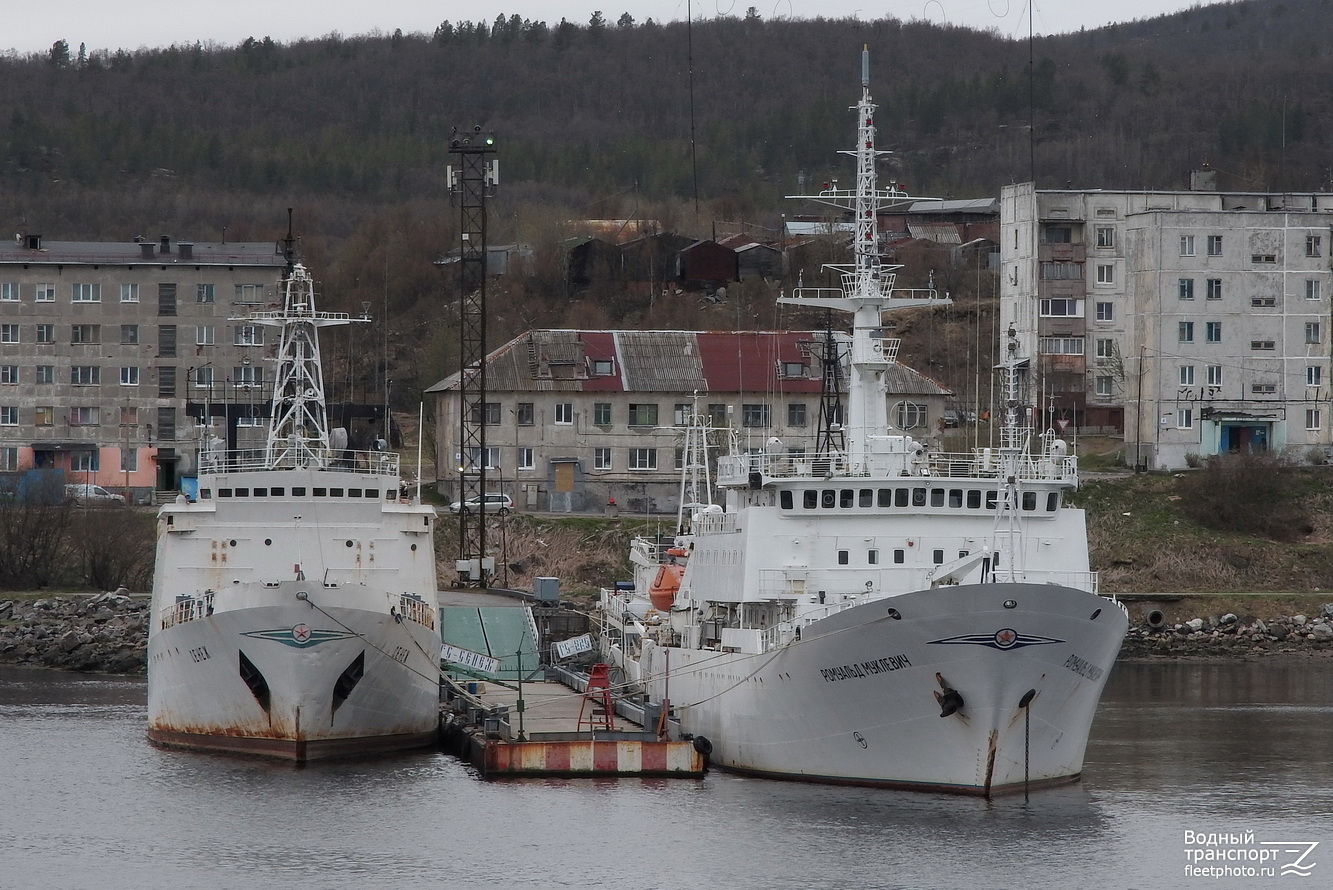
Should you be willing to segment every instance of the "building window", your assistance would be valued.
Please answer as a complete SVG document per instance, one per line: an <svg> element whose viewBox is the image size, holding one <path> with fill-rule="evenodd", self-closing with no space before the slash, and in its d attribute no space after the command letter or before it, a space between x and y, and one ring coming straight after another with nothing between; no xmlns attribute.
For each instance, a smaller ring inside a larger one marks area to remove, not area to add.
<svg viewBox="0 0 1333 890"><path fill-rule="evenodd" d="M673 425L679 427L688 425L692 414L692 406L688 403L675 403L673 410Z"/></svg>
<svg viewBox="0 0 1333 890"><path fill-rule="evenodd" d="M120 420L119 424L121 428L136 428L138 423L138 407L134 406L122 406L120 410Z"/></svg>
<svg viewBox="0 0 1333 890"><path fill-rule="evenodd" d="M140 381L140 369L137 367L122 367L120 370L120 384L123 386L138 386Z"/></svg>
<svg viewBox="0 0 1333 890"><path fill-rule="evenodd" d="M1084 309L1084 300L1069 298L1051 298L1040 300L1040 313L1042 317L1083 317Z"/></svg>
<svg viewBox="0 0 1333 890"><path fill-rule="evenodd" d="M0 302L16 302L20 301L20 285L16 282L4 282L0 284Z"/></svg>
<svg viewBox="0 0 1333 890"><path fill-rule="evenodd" d="M234 300L238 303L263 303L265 294L264 288L264 284L236 284L234 290Z"/></svg>
<svg viewBox="0 0 1333 890"><path fill-rule="evenodd" d="M1178 281L1178 297L1182 300L1194 300L1194 283L1193 279L1185 278L1180 278Z"/></svg>
<svg viewBox="0 0 1333 890"><path fill-rule="evenodd" d="M908 430L922 428L927 424L927 410L926 405L904 401L897 404L894 409L894 415L896 426L902 430Z"/></svg>
<svg viewBox="0 0 1333 890"><path fill-rule="evenodd" d="M1045 337L1039 339L1039 353L1049 355L1074 355L1081 356L1085 354L1085 342L1083 337Z"/></svg>
<svg viewBox="0 0 1333 890"><path fill-rule="evenodd" d="M264 334L262 326L256 325L238 325L234 330L234 345L241 346L264 346Z"/></svg>
<svg viewBox="0 0 1333 890"><path fill-rule="evenodd" d="M1305 325L1305 343L1310 344L1319 344L1321 341L1321 331L1319 322L1307 322Z"/></svg>
<svg viewBox="0 0 1333 890"><path fill-rule="evenodd" d="M591 371L594 376L608 376L614 374L614 364L612 360L608 359L593 359L591 362Z"/></svg>
<svg viewBox="0 0 1333 890"><path fill-rule="evenodd" d="M35 302L56 302L56 287L54 283L43 283L36 285L35 298Z"/></svg>
<svg viewBox="0 0 1333 890"><path fill-rule="evenodd" d="M520 470L530 470L535 467L534 454L534 449L531 447L519 447L517 458L517 468Z"/></svg>
<svg viewBox="0 0 1333 890"><path fill-rule="evenodd" d="M1108 397L1112 395L1113 378L1110 376L1103 375L1095 377L1095 395L1102 397Z"/></svg>
<svg viewBox="0 0 1333 890"><path fill-rule="evenodd" d="M1220 343L1222 338L1222 322L1210 321L1205 324L1206 334L1206 342L1213 343Z"/></svg>
<svg viewBox="0 0 1333 890"><path fill-rule="evenodd" d="M1223 369L1221 365L1210 365L1206 367L1207 375L1207 385L1214 387L1221 387L1223 380Z"/></svg>
<svg viewBox="0 0 1333 890"><path fill-rule="evenodd" d="M89 407L70 407L69 422L70 426L96 426L100 424L100 410L96 407L87 406Z"/></svg>
<svg viewBox="0 0 1333 890"><path fill-rule="evenodd" d="M1180 257L1195 256L1195 239L1193 235L1182 235L1180 238Z"/></svg>
<svg viewBox="0 0 1333 890"><path fill-rule="evenodd" d="M139 326L136 324L121 324L121 334L120 339L121 345L139 345Z"/></svg>
<svg viewBox="0 0 1333 890"><path fill-rule="evenodd" d="M807 375L807 369L805 364L800 362L782 362L780 366L782 379L804 379Z"/></svg>
<svg viewBox="0 0 1333 890"><path fill-rule="evenodd" d="M500 424L501 412L500 402L486 402L484 403L473 403L470 407L469 423L473 425L484 425L492 426Z"/></svg>
<svg viewBox="0 0 1333 890"><path fill-rule="evenodd" d="M1096 321L1114 321L1114 308L1112 302L1098 302L1095 304L1096 312Z"/></svg>
<svg viewBox="0 0 1333 890"><path fill-rule="evenodd" d="M177 326L173 325L158 325L159 340L158 347L158 354L162 357L175 357L177 353Z"/></svg>
<svg viewBox="0 0 1333 890"><path fill-rule="evenodd" d="M35 410L35 425L41 427L49 427L54 426L55 408L52 406L38 406Z"/></svg>
<svg viewBox="0 0 1333 890"><path fill-rule="evenodd" d="M38 365L36 368L36 384L55 384L54 365Z"/></svg>
<svg viewBox="0 0 1333 890"><path fill-rule="evenodd" d="M1276 264L1276 254L1253 254L1251 257L1252 264Z"/></svg>
<svg viewBox="0 0 1333 890"><path fill-rule="evenodd" d="M1321 281L1317 279L1307 279L1305 282L1305 300L1317 301L1321 299Z"/></svg>
<svg viewBox="0 0 1333 890"><path fill-rule="evenodd" d="M634 427L656 426L658 421L658 405L645 403L641 404L630 403L628 414L628 425Z"/></svg>
<svg viewBox="0 0 1333 890"><path fill-rule="evenodd" d="M1108 226L1099 226L1095 228L1096 243L1096 247L1100 249L1110 249L1115 247L1115 231L1114 227Z"/></svg>
<svg viewBox="0 0 1333 890"><path fill-rule="evenodd" d="M496 446L486 446L484 450L478 447L469 447L467 452L468 470L487 469L498 469L500 462L500 448Z"/></svg>
<svg viewBox="0 0 1333 890"><path fill-rule="evenodd" d="M125 447L120 449L120 472L135 472L138 468L138 452L136 448L130 447Z"/></svg>
<svg viewBox="0 0 1333 890"><path fill-rule="evenodd" d="M215 370L210 366L201 367L193 369L193 384L195 388L212 388L214 376L213 372Z"/></svg>
<svg viewBox="0 0 1333 890"><path fill-rule="evenodd" d="M1065 244L1072 243L1072 237L1073 231L1071 226L1067 225L1046 225L1043 230L1045 243L1052 244Z"/></svg>
<svg viewBox="0 0 1333 890"><path fill-rule="evenodd" d="M594 470L609 470L613 469L613 464L612 449L609 447L594 447Z"/></svg>
<svg viewBox="0 0 1333 890"><path fill-rule="evenodd" d="M90 284L74 283L72 286L72 301L76 303L93 303L100 302L100 284Z"/></svg>
<svg viewBox="0 0 1333 890"><path fill-rule="evenodd" d="M1321 429L1322 418L1320 409L1307 409L1305 413L1306 422L1305 427L1308 430L1317 430Z"/></svg>
<svg viewBox="0 0 1333 890"><path fill-rule="evenodd" d="M657 451L653 448L631 448L629 456L629 470L645 470L657 470Z"/></svg>
<svg viewBox="0 0 1333 890"><path fill-rule="evenodd" d="M0 326L0 342L7 343L20 343L20 326L17 324L4 324Z"/></svg>
<svg viewBox="0 0 1333 890"><path fill-rule="evenodd" d="M70 373L70 381L72 385L90 386L91 385L100 385L100 366L77 366L71 366Z"/></svg>
<svg viewBox="0 0 1333 890"><path fill-rule="evenodd" d="M1194 341L1194 322L1180 322L1178 325L1178 342L1185 343L1189 343Z"/></svg>
<svg viewBox="0 0 1333 890"><path fill-rule="evenodd" d="M612 423L612 404L605 402L596 402L593 406L593 424L600 426L610 426Z"/></svg>
<svg viewBox="0 0 1333 890"><path fill-rule="evenodd" d="M1180 408L1177 413L1177 429L1193 429L1193 408Z"/></svg>
<svg viewBox="0 0 1333 890"><path fill-rule="evenodd" d="M516 415L516 424L520 426L530 426L534 425L535 421L534 403L528 402L521 402L517 404Z"/></svg>
<svg viewBox="0 0 1333 890"><path fill-rule="evenodd" d="M38 344L53 344L55 341L55 325L48 323L42 323L35 326L35 330L36 335L35 339ZM18 342L17 339L12 342Z"/></svg>
<svg viewBox="0 0 1333 890"><path fill-rule="evenodd" d="M125 303L140 303L139 284L135 283L128 283L119 285L120 298L120 302Z"/></svg>
<svg viewBox="0 0 1333 890"><path fill-rule="evenodd" d="M196 285L196 298L198 303L215 303L215 284L205 284L201 283Z"/></svg>
<svg viewBox="0 0 1333 890"><path fill-rule="evenodd" d="M1211 300L1218 300L1222 299L1222 279L1206 279L1206 299Z"/></svg>
<svg viewBox="0 0 1333 890"><path fill-rule="evenodd" d="M19 409L15 406L0 406L0 426L15 426L19 425Z"/></svg>
<svg viewBox="0 0 1333 890"><path fill-rule="evenodd" d="M263 380L263 367L245 364L233 368L233 380L240 389L262 388ZM491 421L489 411L487 417L487 424L499 424L499 408L498 403L486 403L496 405L495 419Z"/></svg>
<svg viewBox="0 0 1333 890"><path fill-rule="evenodd" d="M1213 257L1220 257L1222 254L1222 244L1223 236L1219 235L1209 235L1207 241L1207 255Z"/></svg>
<svg viewBox="0 0 1333 890"><path fill-rule="evenodd" d="M1321 244L1322 240L1321 236L1315 235L1307 235L1305 243L1305 257L1319 257L1322 255Z"/></svg>
<svg viewBox="0 0 1333 890"><path fill-rule="evenodd" d="M1269 339L1267 340L1252 340L1250 344L1251 350L1258 351L1271 351L1275 349L1275 344L1274 340Z"/></svg>
<svg viewBox="0 0 1333 890"><path fill-rule="evenodd" d="M71 456L71 469L76 472L94 473L100 471L100 454L98 450L85 451L75 451Z"/></svg>
<svg viewBox="0 0 1333 890"><path fill-rule="evenodd" d="M196 327L196 345L205 346L215 345L216 333L215 327L210 325L200 325Z"/></svg>
<svg viewBox="0 0 1333 890"><path fill-rule="evenodd" d="M1099 359L1109 359L1114 357L1115 353L1115 341L1108 338L1095 339L1095 356Z"/></svg>
<svg viewBox="0 0 1333 890"><path fill-rule="evenodd" d="M564 402L566 403L556 403L554 407L554 422L558 425L569 425L573 424L573 407L572 403Z"/></svg>
<svg viewBox="0 0 1333 890"><path fill-rule="evenodd" d="M1319 387L1322 383L1322 366L1307 366L1306 371L1306 386L1311 387Z"/></svg>
<svg viewBox="0 0 1333 890"><path fill-rule="evenodd" d="M742 427L747 428L768 428L769 422L768 405L763 403L743 403L742 408Z"/></svg>
<svg viewBox="0 0 1333 890"><path fill-rule="evenodd" d="M806 405L803 403L789 403L787 406L787 427L804 428L807 424Z"/></svg>
<svg viewBox="0 0 1333 890"><path fill-rule="evenodd" d="M71 326L71 343L76 344L95 344L100 343L100 325L90 324L79 324Z"/></svg>
<svg viewBox="0 0 1333 890"><path fill-rule="evenodd" d="M1271 296L1265 297L1256 296L1251 298L1251 306L1255 308L1273 308L1276 304L1276 298Z"/></svg>
<svg viewBox="0 0 1333 890"><path fill-rule="evenodd" d="M1110 284L1114 283L1114 266L1110 264L1098 264L1096 268L1097 272L1097 283L1102 284Z"/></svg>
<svg viewBox="0 0 1333 890"><path fill-rule="evenodd" d="M1251 385L1251 394L1276 394L1276 384L1268 383L1255 383Z"/></svg>
<svg viewBox="0 0 1333 890"><path fill-rule="evenodd" d="M1081 280L1083 276L1083 264L1070 262L1042 262L1040 268L1042 280Z"/></svg>
<svg viewBox="0 0 1333 890"><path fill-rule="evenodd" d="M171 366L162 366L158 368L158 398L174 398L176 395L176 368Z"/></svg>
<svg viewBox="0 0 1333 890"><path fill-rule="evenodd" d="M1179 381L1181 386L1193 386L1195 379L1195 368L1191 365L1179 366Z"/></svg>

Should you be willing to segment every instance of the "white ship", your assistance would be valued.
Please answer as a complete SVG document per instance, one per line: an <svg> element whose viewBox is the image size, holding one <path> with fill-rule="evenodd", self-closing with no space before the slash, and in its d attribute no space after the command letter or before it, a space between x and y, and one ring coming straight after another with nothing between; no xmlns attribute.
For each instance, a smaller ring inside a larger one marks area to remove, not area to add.
<svg viewBox="0 0 1333 890"><path fill-rule="evenodd" d="M933 292L893 290L893 268L882 266L875 248L875 208L906 198L897 188L878 189L867 54L863 54L863 94L858 106L857 189L824 191L817 198L855 211L855 264L841 268L841 289L801 289L783 302L850 313L853 332L829 336L824 357L826 388L817 450L790 456L776 439L757 452L735 447L718 461L717 482L726 506L712 505L698 423L688 432L679 533L666 545L637 539L630 553L637 572L633 591L604 591L605 655L650 702L663 703L718 767L766 777L988 795L1077 780L1098 701L1128 625L1123 605L1099 595L1089 566L1084 513L1063 501L1077 485L1077 460L1051 431L1034 437L1024 403L1026 367L1012 335L1003 369L1007 402L1000 446L967 453L940 453L890 427L883 376L895 359L899 342L885 337L881 314L890 309L939 302ZM845 407L839 378L846 371Z"/></svg>
<svg viewBox="0 0 1333 890"><path fill-rule="evenodd" d="M281 329L272 415L264 450L225 452L215 440L200 447L197 500L180 497L160 510L148 653L149 739L161 745L270 755L299 761L425 746L437 737L440 650L433 538L436 511L409 493L400 475L398 455L385 451L357 452L344 449L345 432L328 428L317 329L357 321L345 313L316 312L313 282L304 266L289 262L281 311L253 313L242 320Z"/></svg>

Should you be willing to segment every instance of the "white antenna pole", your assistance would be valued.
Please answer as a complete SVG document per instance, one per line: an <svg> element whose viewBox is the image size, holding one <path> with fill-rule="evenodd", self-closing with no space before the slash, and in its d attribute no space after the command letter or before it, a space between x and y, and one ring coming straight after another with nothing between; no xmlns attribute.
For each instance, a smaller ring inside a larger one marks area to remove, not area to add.
<svg viewBox="0 0 1333 890"><path fill-rule="evenodd" d="M424 436L424 401L419 403L418 443L417 452L417 489L416 502L419 504L421 500L422 472L422 451Z"/></svg>

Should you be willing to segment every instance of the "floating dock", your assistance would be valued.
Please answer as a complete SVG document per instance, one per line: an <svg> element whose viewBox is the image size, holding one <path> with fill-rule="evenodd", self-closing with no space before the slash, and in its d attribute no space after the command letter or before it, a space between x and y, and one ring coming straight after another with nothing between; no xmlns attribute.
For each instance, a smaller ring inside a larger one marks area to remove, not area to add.
<svg viewBox="0 0 1333 890"><path fill-rule="evenodd" d="M557 681L523 682L521 711L518 688L491 682L450 683L452 695L442 711L441 735L445 749L470 762L487 778L562 776L566 777L603 776L694 777L703 775L708 761L689 740L663 739L614 713L606 715L596 695L590 697Z"/></svg>

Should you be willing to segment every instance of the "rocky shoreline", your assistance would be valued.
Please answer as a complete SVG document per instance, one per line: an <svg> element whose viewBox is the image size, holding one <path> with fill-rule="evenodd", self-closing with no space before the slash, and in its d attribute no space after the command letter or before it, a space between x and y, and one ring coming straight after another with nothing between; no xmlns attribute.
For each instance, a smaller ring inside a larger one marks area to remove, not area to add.
<svg viewBox="0 0 1333 890"><path fill-rule="evenodd" d="M55 595L34 599L5 600L0 594L0 663L55 668L75 671L126 674L144 673L146 668L147 628L149 601L145 596L132 596L123 589L95 595Z"/></svg>
<svg viewBox="0 0 1333 890"><path fill-rule="evenodd" d="M0 599L0 663L100 673L139 674L145 673L149 598L122 590L94 595L61 594L33 599ZM1132 621L1119 657L1138 660L1202 657L1254 658L1281 655L1333 655L1333 603L1325 603L1318 616L1294 615L1269 620L1242 618L1233 613L1196 618L1177 624L1165 623L1158 612Z"/></svg>
<svg viewBox="0 0 1333 890"><path fill-rule="evenodd" d="M1230 612L1218 616L1198 617L1176 624L1162 622L1160 611L1155 616L1150 612L1141 623L1132 623L1120 651L1121 658L1196 656L1260 657L1283 654L1333 654L1333 603L1324 603L1319 615L1312 618L1302 614L1281 617L1267 621L1258 618L1242 619Z"/></svg>

